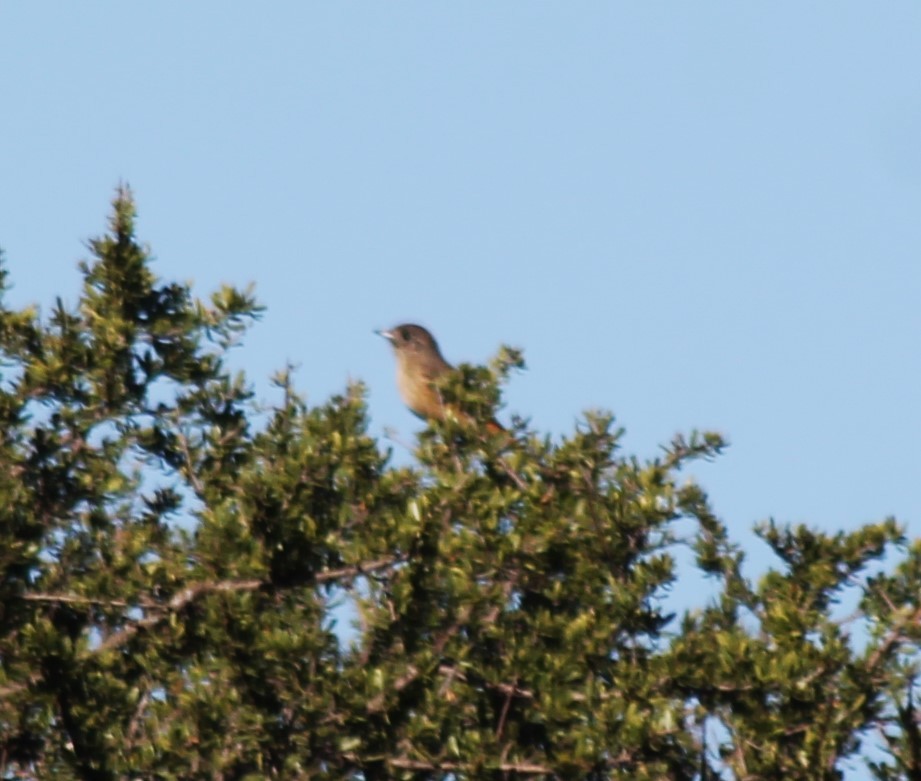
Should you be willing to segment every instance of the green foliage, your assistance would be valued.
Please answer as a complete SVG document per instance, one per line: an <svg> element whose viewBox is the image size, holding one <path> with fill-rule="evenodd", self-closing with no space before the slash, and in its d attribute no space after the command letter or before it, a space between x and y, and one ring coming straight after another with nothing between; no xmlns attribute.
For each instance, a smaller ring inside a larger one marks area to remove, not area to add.
<svg viewBox="0 0 921 781"><path fill-rule="evenodd" d="M222 289L204 304L184 285L156 280L147 250L136 240L134 200L120 188L107 234L90 242L82 295L74 308L58 300L48 317L0 306L0 765L5 777L80 779L152 778L485 779L838 778L874 729L884 743L868 765L879 779L921 778L921 745L914 691L921 631L921 545L914 540L900 562L892 554L907 543L894 520L834 534L768 522L757 529L777 562L754 583L743 574L744 558L699 485L679 474L696 460L718 457L725 442L712 432L675 437L658 459L642 460L622 452L621 432L607 414L592 413L558 443L536 435L523 420L496 435L470 421L491 419L503 380L524 364L520 352L504 349L490 368L461 366L440 390L465 413L422 432L413 468L396 468L368 432L363 388L356 384L321 406L307 407L286 369L275 378L280 398L269 410L257 403L245 378L228 372L224 358L261 311L250 290ZM698 588L705 578L711 585L682 617L668 612L668 593ZM342 632L343 603L358 620L353 632ZM839 602L859 595L853 616L839 616ZM680 549L693 552L693 566L676 566Z"/></svg>

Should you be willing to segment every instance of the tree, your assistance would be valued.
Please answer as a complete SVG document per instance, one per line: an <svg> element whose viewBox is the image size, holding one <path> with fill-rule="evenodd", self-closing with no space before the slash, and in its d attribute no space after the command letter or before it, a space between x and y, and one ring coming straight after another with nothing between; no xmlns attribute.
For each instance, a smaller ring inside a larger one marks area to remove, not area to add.
<svg viewBox="0 0 921 781"><path fill-rule="evenodd" d="M698 485L679 474L693 460L718 456L725 443L715 433L676 437L656 460L626 456L610 415L591 414L560 443L540 436L519 419L508 433L491 434L470 421L488 419L520 354L503 349L491 368L461 366L440 389L470 415L435 423L420 436L414 468L396 468L368 432L362 387L354 384L322 406L307 407L286 369L276 377L279 399L266 411L244 379L226 369L226 356L261 310L250 291L223 288L204 304L184 285L157 281L135 232L133 196L120 187L107 234L91 242L81 298L72 309L59 300L47 320L34 309L0 308L0 420L0 765L6 778L550 779L837 778L874 729L886 746L867 761L879 779L921 778L921 745L913 691L921 623L921 550L892 519L837 535L767 523L758 530L779 561L755 584L742 575L743 556ZM681 617L666 613L663 596L697 575L713 580L716 596ZM861 591L858 622L835 617L835 602L848 589ZM334 624L342 601L351 602L359 623L351 640ZM678 570L673 551L683 544L693 549L696 573ZM900 546L905 555L886 572L883 557Z"/></svg>

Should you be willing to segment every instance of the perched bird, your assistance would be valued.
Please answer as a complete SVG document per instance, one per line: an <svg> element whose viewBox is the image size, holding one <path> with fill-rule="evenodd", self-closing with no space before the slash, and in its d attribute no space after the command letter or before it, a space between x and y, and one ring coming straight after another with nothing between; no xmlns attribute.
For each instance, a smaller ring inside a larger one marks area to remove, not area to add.
<svg viewBox="0 0 921 781"><path fill-rule="evenodd" d="M390 329L375 332L392 343L397 361L397 386L403 401L416 416L428 420L444 420L445 407L435 381L453 368L443 357L436 341L429 331L421 326L413 324L402 324ZM497 421L491 420L484 425L489 433L494 434L505 430Z"/></svg>

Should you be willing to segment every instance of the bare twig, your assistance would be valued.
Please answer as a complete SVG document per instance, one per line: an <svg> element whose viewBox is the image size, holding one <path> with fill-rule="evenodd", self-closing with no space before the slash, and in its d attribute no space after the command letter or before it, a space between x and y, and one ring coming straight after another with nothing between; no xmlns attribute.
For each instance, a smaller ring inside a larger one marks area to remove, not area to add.
<svg viewBox="0 0 921 781"><path fill-rule="evenodd" d="M146 689L141 697L140 697L134 713L129 724L127 731L127 737L132 743L138 736L140 721L144 711L149 703L150 699L150 691Z"/></svg>
<svg viewBox="0 0 921 781"><path fill-rule="evenodd" d="M87 597L76 595L44 593L27 593L20 596L25 601L37 602L53 604L71 604L104 607L118 607L125 608L132 607L132 604L124 600L111 600Z"/></svg>
<svg viewBox="0 0 921 781"><path fill-rule="evenodd" d="M188 439L185 433L179 433L177 437L181 445L185 461L187 476L198 496L203 498L205 491L204 486L197 476L192 460Z"/></svg>
<svg viewBox="0 0 921 781"><path fill-rule="evenodd" d="M456 762L430 762L398 757L386 760L388 765L398 769L428 771L444 771L473 770L468 764ZM552 772L551 768L539 764L526 762L514 763L503 762L493 767L501 772L529 774L548 774Z"/></svg>
<svg viewBox="0 0 921 781"><path fill-rule="evenodd" d="M505 472L513 481L522 492L528 492L528 485L509 465L504 457L500 456L497 459L497 463L502 467Z"/></svg>
<svg viewBox="0 0 921 781"><path fill-rule="evenodd" d="M512 693L508 692L504 701L498 724L496 730L496 741L501 740L512 699Z"/></svg>
<svg viewBox="0 0 921 781"><path fill-rule="evenodd" d="M324 583L342 578L353 578L385 569L393 565L404 562L405 557L394 556L390 556L350 566L325 570L317 574L315 578L315 582L320 583Z"/></svg>
<svg viewBox="0 0 921 781"><path fill-rule="evenodd" d="M470 611L469 607L464 610L455 622L437 637L432 648L435 656L440 655L449 639L457 633L469 617ZM421 671L413 665L409 664L404 674L393 683L392 692L399 692L419 677ZM366 703L367 712L378 712L383 710L385 701L385 692L381 692Z"/></svg>
<svg viewBox="0 0 921 781"><path fill-rule="evenodd" d="M129 640L141 630L151 628L167 620L169 616L181 610L196 599L205 594L254 591L269 584L264 579L241 579L198 583L190 585L179 591L166 603L157 607L149 606L150 610L157 610L156 614L145 617L128 625L122 630L111 635L94 650L103 651L119 647ZM326 583L340 578L353 577L385 568L399 561L399 557L388 557L369 562L320 572L314 578L314 583Z"/></svg>
<svg viewBox="0 0 921 781"><path fill-rule="evenodd" d="M903 628L910 625L919 623L921 620L921 605L910 614L900 621L888 632L883 641L877 648L868 660L868 665L871 670L875 669L882 660L897 643L904 639L902 632Z"/></svg>
<svg viewBox="0 0 921 781"><path fill-rule="evenodd" d="M512 684L504 683L494 683L486 681L482 681L481 685L485 688L494 690L511 697L516 697L524 699L532 700L536 697L532 691ZM468 682L467 674L455 667L450 665L443 664L438 667L438 672L447 677L449 682L455 678L466 683Z"/></svg>
<svg viewBox="0 0 921 781"><path fill-rule="evenodd" d="M256 590L264 585L265 581L258 579L248 579L198 583L187 587L178 592L161 608L162 612L139 620L128 625L122 630L111 635L97 647L96 651L104 651L119 647L143 629L151 628L167 620L170 614L178 612L202 594L241 591L251 591Z"/></svg>

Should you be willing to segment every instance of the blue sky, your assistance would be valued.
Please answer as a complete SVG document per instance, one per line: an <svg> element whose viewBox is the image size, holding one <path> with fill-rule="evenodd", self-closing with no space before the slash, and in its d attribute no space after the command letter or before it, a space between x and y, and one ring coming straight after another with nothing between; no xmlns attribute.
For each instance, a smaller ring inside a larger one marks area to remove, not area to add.
<svg viewBox="0 0 921 781"><path fill-rule="evenodd" d="M698 471L719 513L747 546L752 522L770 516L836 530L896 514L917 535L921 516L919 365L921 278L921 5L916 2L482 3L283 2L247 4L197 3L3 3L0 10L0 235L15 286L11 304L76 297L83 240L102 231L115 185L125 179L138 197L140 236L151 244L160 276L193 280L201 296L223 282L254 283L268 311L235 358L259 386L288 360L299 364L298 385L317 404L354 377L367 381L373 433L393 426L405 442L419 426L397 399L390 349L371 330L410 319L431 327L450 361L484 362L504 343L524 347L529 368L507 387L507 411L530 416L536 428L561 434L589 407L611 408L628 431L627 448L649 456L676 431L717 428L733 442L725 458Z"/></svg>

